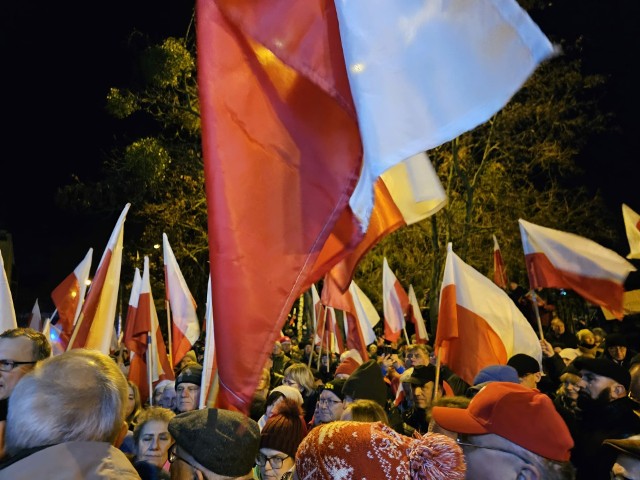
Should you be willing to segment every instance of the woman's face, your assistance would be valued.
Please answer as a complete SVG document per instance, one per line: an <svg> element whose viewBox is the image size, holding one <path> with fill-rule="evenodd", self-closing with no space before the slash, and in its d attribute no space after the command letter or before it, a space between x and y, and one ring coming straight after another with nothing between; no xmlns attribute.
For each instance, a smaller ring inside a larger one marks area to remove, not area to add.
<svg viewBox="0 0 640 480"><path fill-rule="evenodd" d="M264 480L278 480L288 471L294 466L294 459L281 451L268 448L261 448L258 455L261 477Z"/></svg>
<svg viewBox="0 0 640 480"><path fill-rule="evenodd" d="M133 389L130 385L128 388L128 394L126 406L125 418L128 418L129 416L133 411L135 407L135 397Z"/></svg>
<svg viewBox="0 0 640 480"><path fill-rule="evenodd" d="M566 396L572 400L577 400L578 398L579 387L577 382L574 382L570 380L566 380L564 383L564 387L566 394Z"/></svg>
<svg viewBox="0 0 640 480"><path fill-rule="evenodd" d="M168 430L168 423L160 420L153 420L146 423L142 428L137 445L137 452L136 459L146 461L160 468L164 466L167 461L169 449L174 442Z"/></svg>

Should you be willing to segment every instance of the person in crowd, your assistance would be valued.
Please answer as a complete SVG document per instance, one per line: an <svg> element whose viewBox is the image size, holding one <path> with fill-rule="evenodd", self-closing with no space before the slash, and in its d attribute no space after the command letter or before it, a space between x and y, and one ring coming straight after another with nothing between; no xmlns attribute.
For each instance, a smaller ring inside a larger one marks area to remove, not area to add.
<svg viewBox="0 0 640 480"><path fill-rule="evenodd" d="M384 380L381 369L375 360L368 360L359 366L349 377L345 382L342 390L344 397L345 406L357 399L367 399L375 401L383 408L387 409L388 394L387 385Z"/></svg>
<svg viewBox="0 0 640 480"><path fill-rule="evenodd" d="M606 338L602 355L601 356L608 359L617 364L629 370L630 366L631 360L638 352L629 348L626 336L620 333L610 333Z"/></svg>
<svg viewBox="0 0 640 480"><path fill-rule="evenodd" d="M113 445L119 445L127 430L124 413L128 394L127 381L118 366L110 357L96 350L74 349L42 361L16 385L10 398L5 440L8 458L0 467L0 479L59 478L106 479L140 479L139 475L125 454Z"/></svg>
<svg viewBox="0 0 640 480"><path fill-rule="evenodd" d="M289 364L291 360L288 356L284 354L280 341L275 341L272 350L271 358L272 360L271 375L284 376L284 372L286 368Z"/></svg>
<svg viewBox="0 0 640 480"><path fill-rule="evenodd" d="M577 404L581 411L580 419L571 432L576 444L571 459L576 467L578 479L599 478L606 478L615 460L613 453L601 445L605 439L619 439L640 433L640 420L634 412L634 402L627 396L630 385L630 374L628 370L604 358L593 358L580 356L571 364L581 373Z"/></svg>
<svg viewBox="0 0 640 480"><path fill-rule="evenodd" d="M404 428L405 434L412 435L414 431L424 434L428 431L429 423L428 415L434 398L441 398L443 391L442 380L436 392L436 369L432 364L420 365L414 367L411 375L407 381L411 386L412 409L403 414Z"/></svg>
<svg viewBox="0 0 640 480"><path fill-rule="evenodd" d="M145 409L140 413L138 421L133 433L135 446L134 467L139 462L145 462L153 466L153 470L157 479L161 480L170 480L168 456L170 447L173 445L173 439L168 430L169 421L175 416L174 412L165 408L152 406Z"/></svg>
<svg viewBox="0 0 640 480"><path fill-rule="evenodd" d="M160 380L155 386L153 390L153 403L151 403L155 406L158 406L161 398L165 387L173 381L169 380L165 379L166 380Z"/></svg>
<svg viewBox="0 0 640 480"><path fill-rule="evenodd" d="M272 390L267 397L265 413L260 418L258 421L259 428L262 429L271 415L276 405L285 398L293 400L301 406L303 405L303 399L302 395L298 389L285 385L280 385Z"/></svg>
<svg viewBox="0 0 640 480"><path fill-rule="evenodd" d="M568 365L559 378L560 383L553 399L554 406L572 432L576 430L576 423L579 419L580 411L577 404L581 378L580 373L573 365Z"/></svg>
<svg viewBox="0 0 640 480"><path fill-rule="evenodd" d="M604 351L604 346L607 335L607 332L603 328L599 327L594 327L596 328L592 328L592 333L594 334L595 342L597 348L596 353L597 356L602 354Z"/></svg>
<svg viewBox="0 0 640 480"><path fill-rule="evenodd" d="M490 382L496 381L505 382L520 383L520 379L517 370L513 367L509 365L490 365L481 369L474 378L473 383L474 384L467 389L466 397L472 398L485 386Z"/></svg>
<svg viewBox="0 0 640 480"><path fill-rule="evenodd" d="M200 390L203 369L201 365L193 363L188 363L186 367L182 369L175 380L176 396L176 409L178 413L181 413L197 409L199 408Z"/></svg>
<svg viewBox="0 0 640 480"><path fill-rule="evenodd" d="M580 351L581 356L585 356L595 358L597 351L597 346L595 342L595 337L590 329L584 328L579 330L576 334L578 341L578 348Z"/></svg>
<svg viewBox="0 0 640 480"><path fill-rule="evenodd" d="M389 420L385 411L378 403L371 400L359 399L351 403L345 408L344 408L339 420L363 422L381 422L389 426Z"/></svg>
<svg viewBox="0 0 640 480"><path fill-rule="evenodd" d="M283 384L298 389L303 397L303 407L305 418L307 425L312 420L315 410L318 395L316 388L314 376L311 370L307 365L300 363L294 363L288 367L284 372Z"/></svg>
<svg viewBox="0 0 640 480"><path fill-rule="evenodd" d="M543 383L541 383L542 387L537 387L552 398L554 397L558 389L561 385L560 377L571 362L562 357L564 355L572 360L580 353L578 349L563 349L558 352L552 347L551 343L543 338L540 342L542 353L542 360L543 370L545 373L544 377L541 377Z"/></svg>
<svg viewBox="0 0 640 480"><path fill-rule="evenodd" d="M344 379L348 378L363 362L360 353L355 349L350 349L343 352L340 356L340 360L336 368L334 377Z"/></svg>
<svg viewBox="0 0 640 480"><path fill-rule="evenodd" d="M266 411L266 403L267 397L271 388L270 386L271 382L271 374L269 368L264 367L262 370L261 376L257 387L252 399L249 414L250 418L258 421Z"/></svg>
<svg viewBox="0 0 640 480"><path fill-rule="evenodd" d="M510 357L507 362L507 366L512 366L517 372L521 384L529 388L537 388L538 383L542 380L542 370L539 362L532 356L523 353L519 353Z"/></svg>
<svg viewBox="0 0 640 480"><path fill-rule="evenodd" d="M579 349L575 348L565 348L559 351L558 354L563 361L566 367L581 354Z"/></svg>
<svg viewBox="0 0 640 480"><path fill-rule="evenodd" d="M545 338L553 347L554 351L558 352L564 348L577 348L578 344L577 337L572 333L567 331L564 321L557 316L554 316L550 323L550 327L545 336Z"/></svg>
<svg viewBox="0 0 640 480"><path fill-rule="evenodd" d="M550 398L537 390L511 382L490 382L471 400L467 408L445 407L434 406L432 410L432 417L439 426L457 434L457 442L463 449L467 470L467 478L477 480L514 479L564 480L573 478L574 468L569 460L574 442L566 425L555 409Z"/></svg>
<svg viewBox="0 0 640 480"><path fill-rule="evenodd" d="M467 408L470 402L472 397L462 396L443 396L443 397L436 399L432 404L431 410L435 407ZM439 433L455 440L457 439L458 433L448 430L437 424L432 415L432 411L428 415L430 419L428 429L428 433ZM516 384L520 382L512 382ZM489 384L488 382L483 385Z"/></svg>
<svg viewBox="0 0 640 480"><path fill-rule="evenodd" d="M259 449L260 439L260 431L257 422L238 412L213 408L205 408L177 414L169 423L169 431L175 441L169 452L170 469L172 480L218 480L249 479L253 478L252 472Z"/></svg>
<svg viewBox="0 0 640 480"><path fill-rule="evenodd" d="M640 480L640 435L635 435L624 439L608 439L603 442L603 446L611 447L616 455L616 459L611 471L611 480Z"/></svg>
<svg viewBox="0 0 640 480"><path fill-rule="evenodd" d="M0 459L4 454L4 432L8 407L8 400L18 381L27 373L32 370L37 363L51 356L51 346L47 339L42 333L30 328L17 328L4 331L0 335Z"/></svg>
<svg viewBox="0 0 640 480"><path fill-rule="evenodd" d="M125 409L125 419L128 427L128 431L125 437L119 447L124 453L133 454L135 450L135 443L133 433L136 423L137 417L142 409L141 398L138 386L130 380L128 380L128 394Z"/></svg>
<svg viewBox="0 0 640 480"><path fill-rule="evenodd" d="M300 405L295 401L290 399L283 399L274 409L272 414L261 431L259 452L256 457L256 467L259 473L259 478L263 480L279 480L294 467L295 455L299 445L307 433L307 429Z"/></svg>
<svg viewBox="0 0 640 480"><path fill-rule="evenodd" d="M177 396L175 388L175 381L172 381L165 386L162 392L162 395L159 401L158 406L171 410L176 412Z"/></svg>
<svg viewBox="0 0 640 480"><path fill-rule="evenodd" d="M292 341L291 341L290 337L286 336L283 336L279 339L284 355L290 358L291 358Z"/></svg>
<svg viewBox="0 0 640 480"><path fill-rule="evenodd" d="M316 480L359 479L394 480L401 479L418 480L434 480L438 479L461 480L465 478L465 463L461 449L454 440L440 434L428 434L419 438L412 438L400 434L381 422L368 422L338 421L316 427L309 432L298 448L295 460L295 473L298 479Z"/></svg>
<svg viewBox="0 0 640 480"><path fill-rule="evenodd" d="M343 389L346 380L336 378L324 384L319 390L319 395L315 413L313 419L312 425L314 426L339 420L343 412L344 408L343 402L344 398Z"/></svg>
<svg viewBox="0 0 640 480"><path fill-rule="evenodd" d="M183 370L186 366L190 364L194 364L198 365L197 355L194 349L188 351L178 364L176 368L176 374Z"/></svg>

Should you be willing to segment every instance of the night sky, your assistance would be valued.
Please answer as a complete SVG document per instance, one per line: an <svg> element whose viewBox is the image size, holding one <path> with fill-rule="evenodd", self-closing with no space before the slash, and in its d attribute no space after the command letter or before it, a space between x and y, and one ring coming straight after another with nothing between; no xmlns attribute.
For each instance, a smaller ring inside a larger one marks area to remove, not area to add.
<svg viewBox="0 0 640 480"><path fill-rule="evenodd" d="M3 146L2 183L0 190L0 229L12 233L15 257L14 300L18 313L30 311L37 297L43 312L54 309L49 296L52 289L68 275L82 259L91 246L94 250L92 273L96 268L119 212L112 217L82 221L56 210L53 198L57 188L71 181L74 174L87 181L94 176L122 127L104 112L106 94L110 86L128 86L132 59L126 42L134 29L159 39L170 35L181 36L185 33L194 3L162 0L120 0L92 2L48 2L36 0L31 2L4 2L0 14L3 108L2 142ZM564 0L555 8L553 16L536 19L544 32L551 36L554 31L563 30L583 42L588 55L587 68L611 75L612 81L607 101L617 113L622 132L609 138L602 138L590 146L594 153L582 165L589 173L591 186L602 188L611 213L621 219L620 205L623 201L639 212L637 145L639 100L637 78L633 73L640 48L635 26L640 19L636 2L626 1L605 2Z"/></svg>

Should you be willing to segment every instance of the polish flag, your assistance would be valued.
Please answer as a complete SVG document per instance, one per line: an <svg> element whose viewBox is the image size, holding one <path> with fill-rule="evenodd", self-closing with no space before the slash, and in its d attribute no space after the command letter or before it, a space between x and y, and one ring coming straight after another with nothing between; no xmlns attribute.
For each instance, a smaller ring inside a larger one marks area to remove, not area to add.
<svg viewBox="0 0 640 480"><path fill-rule="evenodd" d="M493 235L494 247L493 253L494 283L504 289L506 289L508 285L508 278L506 272L506 270L497 239L495 235Z"/></svg>
<svg viewBox="0 0 640 480"><path fill-rule="evenodd" d="M199 408L210 407L214 406L219 388L218 381L218 369L215 351L215 344L213 314L211 290L211 274L208 280L206 309L205 320L205 330L206 334L205 339L205 346L203 364L203 369Z"/></svg>
<svg viewBox="0 0 640 480"><path fill-rule="evenodd" d="M143 273L139 288L139 296L131 329L127 328L128 333L131 333L131 338L125 339L125 343L132 346L129 373L129 379L138 385L143 403L152 398L153 384L166 379L171 380L175 379L172 367L169 362L165 345L151 291L149 268L149 258L145 255ZM131 293L136 287L134 278L134 286Z"/></svg>
<svg viewBox="0 0 640 480"><path fill-rule="evenodd" d="M383 300L384 322L384 338L391 342L395 342L399 340L402 332L406 327L405 320L405 315L409 307L409 299L406 292L390 268L386 257L384 257L383 264Z"/></svg>
<svg viewBox="0 0 640 480"><path fill-rule="evenodd" d="M74 326L80 314L87 286L92 260L93 249L90 248L84 258L68 276L52 291L51 296L53 302L56 308L58 319L55 325L59 333L59 340L66 348L73 332Z"/></svg>
<svg viewBox="0 0 640 480"><path fill-rule="evenodd" d="M369 359L367 346L377 340L373 327L379 322L380 317L371 301L357 285L353 280L347 292L342 293L339 288L328 276L324 281L322 292L322 301L325 306L335 308L343 311L345 316L346 344L346 349L357 349L365 363Z"/></svg>
<svg viewBox="0 0 640 480"><path fill-rule="evenodd" d="M311 288L312 302L312 315L314 334L314 345L320 345L321 339L321 332L324 328L325 308L321 302L320 297L315 284L312 284ZM319 323L322 322L322 325Z"/></svg>
<svg viewBox="0 0 640 480"><path fill-rule="evenodd" d="M540 343L533 329L527 320L507 294L484 275L465 263L453 252L451 243L449 243L440 298L438 324L434 345L442 361L467 383L472 384L475 376L484 367L497 364L504 365L511 356L517 353L526 353L541 362L542 354Z"/></svg>
<svg viewBox="0 0 640 480"><path fill-rule="evenodd" d="M383 177L392 167L408 168L410 159L440 145L483 123L507 103L536 68L554 50L548 40L514 0L451 0L436 10L423 4L381 0L343 2L305 1L238 2L233 0L197 0L198 81L208 210L214 318L235 320L216 325L217 354L220 359L220 394L216 406L248 412L261 372L254 366L265 362L295 300L354 250L387 205L376 191L392 190ZM373 242L408 222L397 209L389 220L381 219L371 236ZM342 292L348 291L354 263L350 263L344 276L333 272ZM441 195L432 193L436 207L442 203ZM369 242L361 246L365 253L373 243Z"/></svg>
<svg viewBox="0 0 640 480"><path fill-rule="evenodd" d="M607 308L620 320L624 314L623 303L624 283L629 273L637 270L634 266L615 252L581 236L544 227L519 219L520 229L530 285L531 289L544 288L571 289L593 304Z"/></svg>
<svg viewBox="0 0 640 480"><path fill-rule="evenodd" d="M121 213L112 233L97 269L83 305L67 349L78 348L97 349L108 356L116 313L122 258L124 222L131 204L127 203Z"/></svg>
<svg viewBox="0 0 640 480"><path fill-rule="evenodd" d="M140 337L136 335L136 324L135 320L138 307L138 303L141 289L142 279L139 268L135 268L134 277L132 283L125 322L124 344L129 351L138 355L143 355L146 350L147 343L145 338Z"/></svg>
<svg viewBox="0 0 640 480"><path fill-rule="evenodd" d="M172 357L174 366L178 365L185 355L193 346L200 336L200 330L199 321L196 310L196 303L191 294L178 265L175 256L169 243L167 235L163 233L163 243L166 297L170 305L172 321Z"/></svg>
<svg viewBox="0 0 640 480"><path fill-rule="evenodd" d="M428 342L429 338L426 327L419 305L413 286L410 284L408 295L410 305L409 314L410 319L414 325L416 338L415 343L420 344L425 344Z"/></svg>
<svg viewBox="0 0 640 480"><path fill-rule="evenodd" d="M8 281L1 251L0 252L0 266L2 271L0 277L0 333L10 329L17 328L17 323L10 286Z"/></svg>
<svg viewBox="0 0 640 480"><path fill-rule="evenodd" d="M38 302L37 298L30 314L29 327L37 331L41 331L42 326L42 319L40 310Z"/></svg>
<svg viewBox="0 0 640 480"><path fill-rule="evenodd" d="M640 215L639 215L627 205L623 203L622 206L622 210L626 233L630 249L630 252L626 258L631 259L640 259Z"/></svg>

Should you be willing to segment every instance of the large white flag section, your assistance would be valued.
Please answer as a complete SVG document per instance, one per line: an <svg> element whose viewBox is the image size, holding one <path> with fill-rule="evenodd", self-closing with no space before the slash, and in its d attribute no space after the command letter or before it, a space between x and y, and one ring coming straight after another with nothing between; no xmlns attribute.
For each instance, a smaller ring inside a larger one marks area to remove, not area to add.
<svg viewBox="0 0 640 480"><path fill-rule="evenodd" d="M0 329L3 331L17 327L17 321L11 292L9 283L4 265L4 261L0 250L0 269L2 270L0 273Z"/></svg>
<svg viewBox="0 0 640 480"><path fill-rule="evenodd" d="M448 244L446 261L440 297L438 326L434 345L442 361L467 383L472 384L477 372L486 366L500 364L504 365L511 356L517 353L526 353L541 362L542 353L539 339L527 320L507 294L491 280L465 263L453 252L452 245Z"/></svg>
<svg viewBox="0 0 640 480"><path fill-rule="evenodd" d="M196 0L198 80L208 212L212 291L220 381L217 406L248 412L261 373L257 366L265 363L295 301L308 288L353 253L355 257L341 275L334 275L342 292L348 290L356 261L384 236L409 222L401 215L383 216L395 207L393 201L381 201L385 174L391 169L485 122L509 101L541 61L553 54L552 44L514 0L452 0L445 2L404 2L395 0L275 1ZM375 220L376 230L362 245L361 240ZM433 190L431 212L443 202Z"/></svg>
<svg viewBox="0 0 640 480"><path fill-rule="evenodd" d="M520 230L529 280L531 288L558 288L571 289L591 303L608 309L619 319L624 315L623 303L624 283L629 273L636 270L634 266L615 252L600 245L592 240L573 234L536 225L520 218Z"/></svg>

